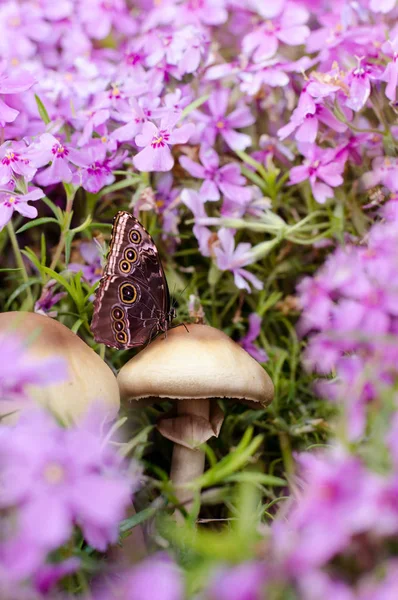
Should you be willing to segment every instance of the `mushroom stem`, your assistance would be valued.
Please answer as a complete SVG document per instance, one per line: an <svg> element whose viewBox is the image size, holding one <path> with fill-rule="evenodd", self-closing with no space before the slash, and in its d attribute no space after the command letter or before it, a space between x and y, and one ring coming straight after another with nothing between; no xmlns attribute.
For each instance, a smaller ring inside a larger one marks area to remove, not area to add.
<svg viewBox="0 0 398 600"><path fill-rule="evenodd" d="M198 449L192 449L175 443L173 451L170 476L176 488L176 496L179 501L188 511L192 503L193 496L191 490L184 489L182 486L191 481L202 474L204 470L205 459L205 455L203 451ZM208 421L210 412L210 403L208 399L184 399L177 402L177 411L178 415L202 417ZM189 444L192 441L187 438Z"/></svg>

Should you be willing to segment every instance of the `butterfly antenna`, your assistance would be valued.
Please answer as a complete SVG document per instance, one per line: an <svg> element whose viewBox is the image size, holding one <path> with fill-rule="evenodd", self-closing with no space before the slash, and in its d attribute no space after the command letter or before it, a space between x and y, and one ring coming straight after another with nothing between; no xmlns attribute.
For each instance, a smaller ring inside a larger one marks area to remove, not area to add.
<svg viewBox="0 0 398 600"><path fill-rule="evenodd" d="M189 287L189 284L187 284L183 289L180 293L179 291L178 297L179 295L181 298L187 288ZM177 296L174 303L173 301L172 308L176 307L175 306L175 304L177 300Z"/></svg>

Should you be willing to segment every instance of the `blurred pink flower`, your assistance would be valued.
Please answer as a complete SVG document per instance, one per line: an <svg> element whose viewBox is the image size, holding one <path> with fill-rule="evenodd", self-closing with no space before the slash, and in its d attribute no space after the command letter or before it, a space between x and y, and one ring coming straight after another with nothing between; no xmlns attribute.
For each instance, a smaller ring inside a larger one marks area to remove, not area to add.
<svg viewBox="0 0 398 600"><path fill-rule="evenodd" d="M255 313L251 313L248 319L249 323L249 327L246 335L239 340L239 344L254 358L259 362L264 362L268 360L268 356L263 348L259 348L253 343L258 337L260 333L262 320L260 316Z"/></svg>

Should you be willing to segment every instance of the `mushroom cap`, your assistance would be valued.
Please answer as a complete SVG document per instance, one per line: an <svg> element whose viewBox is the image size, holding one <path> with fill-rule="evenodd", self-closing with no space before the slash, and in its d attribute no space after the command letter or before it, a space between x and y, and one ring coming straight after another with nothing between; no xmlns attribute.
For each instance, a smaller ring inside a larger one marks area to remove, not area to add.
<svg viewBox="0 0 398 600"><path fill-rule="evenodd" d="M124 365L117 376L122 400L152 398L165 398L178 400L187 399L216 398L229 398L267 406L272 400L274 391L272 381L262 366L241 347L220 330L206 325L198 324L189 324L168 330L167 334L159 337Z"/></svg>
<svg viewBox="0 0 398 600"><path fill-rule="evenodd" d="M25 387L29 396L38 403L50 409L64 422L68 424L75 421L86 413L90 407L98 403L110 417L116 414L120 406L120 396L116 378L112 371L102 359L87 344L68 328L52 318L34 313L13 311L0 314L0 332L14 333L26 341L26 356L36 359L60 356L66 361L69 378L62 382L42 386L30 385ZM20 407L15 401L2 402L0 411L3 415L11 412Z"/></svg>

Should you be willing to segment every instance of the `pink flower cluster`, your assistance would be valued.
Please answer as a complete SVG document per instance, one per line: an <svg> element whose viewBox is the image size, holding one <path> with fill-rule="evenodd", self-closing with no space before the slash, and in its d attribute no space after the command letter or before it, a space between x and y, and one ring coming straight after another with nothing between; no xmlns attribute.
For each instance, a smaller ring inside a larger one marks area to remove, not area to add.
<svg viewBox="0 0 398 600"><path fill-rule="evenodd" d="M249 184L241 172L242 149L268 164L270 159L289 169L289 185L309 186L314 199L320 203L332 200L347 168L355 168L362 191L376 184L396 193L396 159L382 140L395 128L389 116L395 102L398 77L398 32L394 26L395 2L331 3L282 0L272 3L251 0L194 0L139 1L133 8L127 0L109 3L98 0L63 0L57 3L6 0L0 8L1 48L0 115L3 131L0 153L0 228L10 220L14 211L33 219L40 204L30 205L53 191L60 182L96 194L116 180L115 170L162 173L171 171L177 160L191 179L186 183L176 171L169 174L167 195L163 197L161 178L153 179L154 193L163 199L150 206L159 213L165 231L178 241L178 224L185 206L193 211L195 221L206 216L208 202L221 202L215 214L243 218L270 208L256 204L263 193L255 181ZM244 258L237 257L238 245L221 232L214 240L208 227L198 224L194 227L202 254L213 258L221 270L232 271L237 286L248 291L261 287L255 277L236 274L253 260L248 243L241 247ZM229 60L219 50L221 43L234 49ZM259 150L265 133L267 150ZM188 188L191 200L184 202L184 191Z"/></svg>
<svg viewBox="0 0 398 600"><path fill-rule="evenodd" d="M324 380L320 386L321 393L334 400L340 400L346 408L350 435L356 437L363 434L366 423L366 406L380 395L383 385L391 385L397 377L397 348L395 339L398 329L398 267L396 259L398 248L398 221L396 217L396 200L392 200L383 208L388 220L372 227L364 243L355 245L351 243L336 250L314 276L304 278L298 288L303 311L298 330L303 334L309 334L309 341L305 356L307 367L325 375L335 371L335 380Z"/></svg>
<svg viewBox="0 0 398 600"><path fill-rule="evenodd" d="M131 494L137 486L137 476L131 478L119 456L104 440L92 419L65 430L46 412L37 409L21 412L16 425L0 425L0 477L2 483L0 497L0 514L2 525L2 534L0 540L0 585L15 585L31 578L40 592L44 590L62 576L79 568L79 561L75 559L62 564L46 562L49 554L68 543L78 526L85 540L94 548L104 551L108 544L118 541L119 525L131 500Z"/></svg>

